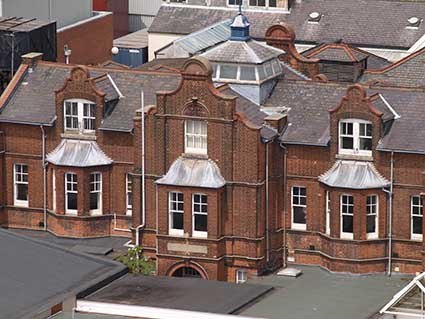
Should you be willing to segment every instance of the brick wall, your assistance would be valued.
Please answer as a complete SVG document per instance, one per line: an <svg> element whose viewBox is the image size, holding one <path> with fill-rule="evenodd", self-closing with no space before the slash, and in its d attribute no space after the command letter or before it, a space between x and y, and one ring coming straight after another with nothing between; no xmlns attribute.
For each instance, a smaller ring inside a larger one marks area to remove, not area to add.
<svg viewBox="0 0 425 319"><path fill-rule="evenodd" d="M72 51L70 58L70 62L74 64L95 65L111 60L111 49L113 45L114 31L114 19L112 13L107 13L109 14L97 16L73 25L65 27L59 30L57 34L57 62L65 62L64 49L64 45L67 45Z"/></svg>

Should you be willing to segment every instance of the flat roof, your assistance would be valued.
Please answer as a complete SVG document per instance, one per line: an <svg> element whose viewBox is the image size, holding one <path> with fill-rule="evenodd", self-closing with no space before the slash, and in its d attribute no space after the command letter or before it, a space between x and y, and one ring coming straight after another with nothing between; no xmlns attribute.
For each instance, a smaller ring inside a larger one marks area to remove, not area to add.
<svg viewBox="0 0 425 319"><path fill-rule="evenodd" d="M148 34L147 29L143 29L126 35L122 37L118 38L113 41L113 45L116 47L123 48L135 49L144 48L148 46Z"/></svg>
<svg viewBox="0 0 425 319"><path fill-rule="evenodd" d="M239 312L240 315L250 316L254 317L259 316L274 319L298 319L303 318L326 319L364 319L369 318L376 314L392 297L397 292L409 282L414 276L395 274L391 277L381 274L359 275L332 273L315 266L294 266L304 272L299 278L282 277L275 275L254 278L248 282L255 284L262 284L275 287L272 292Z"/></svg>
<svg viewBox="0 0 425 319"><path fill-rule="evenodd" d="M27 19L20 17L0 17L0 31L17 32L28 32L42 27L48 25L56 23L54 22L48 22L35 19Z"/></svg>
<svg viewBox="0 0 425 319"><path fill-rule="evenodd" d="M127 274L127 275L111 283L100 290L84 298L85 301L89 301L140 306L154 307L205 312L220 314L230 314L235 312L253 301L269 292L273 289L270 285L235 284L226 282L216 281L209 281L200 279L134 275L135 274Z"/></svg>
<svg viewBox="0 0 425 319"><path fill-rule="evenodd" d="M0 308L1 318L16 319L32 318L37 314L44 311L69 298L83 296L117 278L128 272L125 266L117 262L71 251L50 243L14 233L4 229L0 229L0 249L1 263L0 290Z"/></svg>

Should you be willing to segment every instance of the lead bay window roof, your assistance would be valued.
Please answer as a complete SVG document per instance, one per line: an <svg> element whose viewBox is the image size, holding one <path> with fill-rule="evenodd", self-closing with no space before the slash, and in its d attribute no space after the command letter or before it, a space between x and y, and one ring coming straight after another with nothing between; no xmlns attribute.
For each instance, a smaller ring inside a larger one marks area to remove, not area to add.
<svg viewBox="0 0 425 319"><path fill-rule="evenodd" d="M218 167L212 160L199 158L189 158L181 156L172 164L165 176L155 182L159 184L182 186L200 187L207 188L220 188L226 184L225 180L222 176Z"/></svg>
<svg viewBox="0 0 425 319"><path fill-rule="evenodd" d="M382 188L387 186L391 183L379 173L372 163L360 161L348 161L338 160L329 171L319 177L319 181L331 187L355 189L367 189Z"/></svg>
<svg viewBox="0 0 425 319"><path fill-rule="evenodd" d="M58 166L83 167L88 167L110 165L113 161L104 153L96 142L92 141L88 141L64 139L57 148L47 155L47 160L48 162Z"/></svg>

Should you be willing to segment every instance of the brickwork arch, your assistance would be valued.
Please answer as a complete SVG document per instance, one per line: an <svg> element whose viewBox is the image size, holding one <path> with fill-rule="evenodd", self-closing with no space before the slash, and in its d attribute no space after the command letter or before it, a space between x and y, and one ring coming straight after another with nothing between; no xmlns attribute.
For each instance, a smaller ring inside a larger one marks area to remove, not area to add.
<svg viewBox="0 0 425 319"><path fill-rule="evenodd" d="M207 273L203 267L199 264L195 262L191 261L182 261L184 262L180 262L176 263L169 267L166 273L166 276L172 277L176 272L182 268L183 268L187 267L192 268L197 271L200 275L202 279L208 280L208 276Z"/></svg>

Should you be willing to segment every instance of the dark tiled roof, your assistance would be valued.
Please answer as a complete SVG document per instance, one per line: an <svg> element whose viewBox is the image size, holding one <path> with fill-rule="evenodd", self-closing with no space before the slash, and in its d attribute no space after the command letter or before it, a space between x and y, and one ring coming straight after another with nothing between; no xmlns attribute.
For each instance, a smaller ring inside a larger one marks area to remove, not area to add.
<svg viewBox="0 0 425 319"><path fill-rule="evenodd" d="M379 81L386 85L404 87L425 87L425 48L424 48L414 53L401 60L379 70L370 70L366 72L363 77L363 82L372 82Z"/></svg>
<svg viewBox="0 0 425 319"><path fill-rule="evenodd" d="M242 41L227 41L209 50L201 55L210 61L219 62L247 63L254 64L259 64L277 57L285 52L264 44L262 44L254 40L250 40L246 42Z"/></svg>
<svg viewBox="0 0 425 319"><path fill-rule="evenodd" d="M346 85L322 83L307 81L288 81L282 80L276 85L275 89L270 98L267 102L265 106L281 107L285 107L289 108L288 117L289 124L282 138L285 143L315 145L326 146L330 140L329 129L329 114L328 110L337 105L345 94L347 89Z"/></svg>
<svg viewBox="0 0 425 319"><path fill-rule="evenodd" d="M95 78L96 88L98 89L107 95L105 95L105 100L106 102L118 99L120 97L119 93L110 79L106 74L102 76L96 79Z"/></svg>
<svg viewBox="0 0 425 319"><path fill-rule="evenodd" d="M347 86L342 84L332 83L321 83L309 81L294 81L280 80L266 106L280 107L285 106L289 108L288 117L288 126L281 139L286 143L324 146L328 145L330 137L329 126L329 109L338 105L342 98L346 94ZM373 96L372 101L373 105L383 113L383 120L395 119L388 133L383 137L378 147L379 150L398 151L416 153L425 153L425 129L423 122L425 99L425 92L392 88L367 89L367 96ZM393 113L386 103L392 108ZM395 117L394 112L400 117Z"/></svg>
<svg viewBox="0 0 425 319"><path fill-rule="evenodd" d="M323 44L302 53L309 58L317 58L323 60L329 61L344 62L358 62L368 58L369 54L362 50L357 50L345 44Z"/></svg>
<svg viewBox="0 0 425 319"><path fill-rule="evenodd" d="M55 119L55 90L60 89L63 85L65 80L69 75L71 67L60 64L40 63L34 69L33 73L26 73L21 82L3 109L0 115L0 122L15 122L35 124L51 124ZM129 70L89 68L92 77L96 77L103 76L106 72L112 78L124 97L119 100L111 114L105 118L100 129L124 131L130 131L133 126L133 118L137 109L141 108L140 101L140 93L143 89L145 93L145 105L156 104L156 92L162 90L172 90L176 88L180 80L180 76L168 74L134 72Z"/></svg>
<svg viewBox="0 0 425 319"><path fill-rule="evenodd" d="M154 70L157 71L161 71L161 68L164 67L178 69L182 69L184 64L188 59L189 58L159 58L150 61L144 64L143 64L139 67L136 69L143 71L150 71Z"/></svg>
<svg viewBox="0 0 425 319"><path fill-rule="evenodd" d="M418 30L406 29L407 19L414 16L425 19L425 3L417 2L374 0L376 1L358 0L304 0L300 3L295 3L290 13L266 12L258 12L248 11L244 12L251 24L251 35L258 39L263 39L266 31L270 26L279 22L287 22L293 27L300 42L317 43L341 40L346 43L365 46L409 48L425 33L425 23L421 23ZM201 8L162 6L148 32L153 33L188 34L218 22L235 16L237 11ZM322 16L320 22L316 24L307 22L310 12L318 11Z"/></svg>

